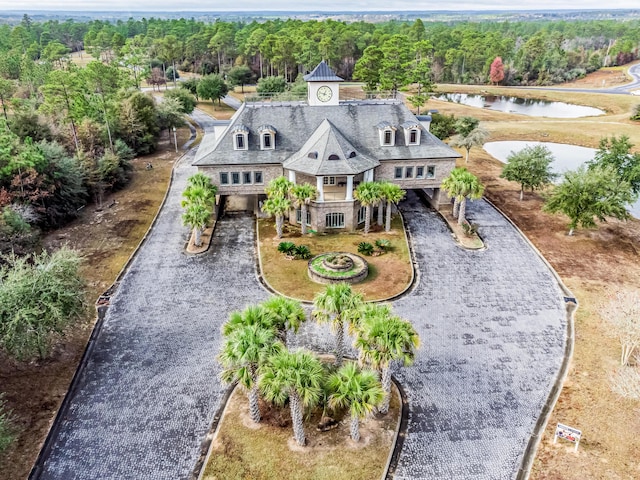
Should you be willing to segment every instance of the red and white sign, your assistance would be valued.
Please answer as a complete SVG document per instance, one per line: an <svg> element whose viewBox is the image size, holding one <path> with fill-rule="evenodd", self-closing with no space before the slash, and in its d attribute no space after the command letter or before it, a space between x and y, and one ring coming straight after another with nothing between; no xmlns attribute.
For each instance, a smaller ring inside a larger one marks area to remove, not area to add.
<svg viewBox="0 0 640 480"><path fill-rule="evenodd" d="M558 423L556 429L553 443L556 443L557 439L560 438L571 442L575 444L575 451L577 451L578 445L580 441L582 433L581 431L563 424Z"/></svg>

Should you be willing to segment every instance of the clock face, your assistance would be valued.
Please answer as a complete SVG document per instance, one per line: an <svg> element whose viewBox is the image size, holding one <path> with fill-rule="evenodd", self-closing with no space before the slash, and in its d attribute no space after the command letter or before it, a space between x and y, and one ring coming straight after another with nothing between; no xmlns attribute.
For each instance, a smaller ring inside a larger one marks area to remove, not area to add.
<svg viewBox="0 0 640 480"><path fill-rule="evenodd" d="M332 91L330 87L326 86L321 86L317 91L317 98L322 102L328 102L332 97Z"/></svg>

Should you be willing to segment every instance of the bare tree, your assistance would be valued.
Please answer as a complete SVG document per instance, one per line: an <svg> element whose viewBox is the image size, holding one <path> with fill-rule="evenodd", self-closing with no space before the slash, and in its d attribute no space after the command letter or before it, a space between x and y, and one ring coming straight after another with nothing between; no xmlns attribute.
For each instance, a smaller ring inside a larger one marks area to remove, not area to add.
<svg viewBox="0 0 640 480"><path fill-rule="evenodd" d="M602 316L607 319L611 327L610 333L618 339L622 348L620 361L622 366L627 365L635 349L640 346L640 292L636 290L622 290L608 296L611 300L603 307Z"/></svg>

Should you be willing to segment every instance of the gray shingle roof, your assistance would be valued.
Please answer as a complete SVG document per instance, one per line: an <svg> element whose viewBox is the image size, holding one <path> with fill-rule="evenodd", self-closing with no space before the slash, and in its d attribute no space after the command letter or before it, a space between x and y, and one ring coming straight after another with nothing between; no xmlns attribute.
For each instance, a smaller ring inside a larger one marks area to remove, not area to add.
<svg viewBox="0 0 640 480"><path fill-rule="evenodd" d="M332 126L357 153L356 158L361 157L379 160L458 158L459 154L430 133L422 131L419 145L405 145L404 135L397 132L394 146L380 146L379 130L376 126L383 120L392 125L400 125L406 121L415 120L415 116L399 101L376 101L344 102L336 106L312 106L296 103L286 104L280 103L276 105L267 103L244 104L234 116L230 126L217 140L209 140L210 133L206 135L193 163L200 166L218 165L282 164L299 152L324 121L329 120ZM277 132L275 136L275 150L260 150L259 127L264 125L273 125ZM233 132L234 125L243 125L249 129L248 150L233 150Z"/></svg>
<svg viewBox="0 0 640 480"><path fill-rule="evenodd" d="M320 175L354 175L378 166L379 162L374 158L357 152L355 148L326 118L310 137L301 149L284 162L283 166L288 169L315 176ZM315 159L309 156L310 153L318 155Z"/></svg>
<svg viewBox="0 0 640 480"><path fill-rule="evenodd" d="M328 66L324 60L317 65L313 71L303 77L305 81L310 82L330 82L345 81L340 77L338 77L332 69Z"/></svg>

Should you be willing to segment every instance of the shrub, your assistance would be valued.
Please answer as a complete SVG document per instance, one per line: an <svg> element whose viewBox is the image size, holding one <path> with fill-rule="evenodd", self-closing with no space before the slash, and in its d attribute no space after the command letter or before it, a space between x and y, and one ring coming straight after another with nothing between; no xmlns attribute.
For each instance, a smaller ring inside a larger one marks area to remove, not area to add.
<svg viewBox="0 0 640 480"><path fill-rule="evenodd" d="M305 245L301 245L296 247L295 246L294 253L296 258L304 260L307 260L311 258L311 253L310 249L306 246Z"/></svg>
<svg viewBox="0 0 640 480"><path fill-rule="evenodd" d="M280 93L285 91L286 87L286 80L282 77L263 77L258 80L258 84L256 89L258 93L262 95L267 94Z"/></svg>
<svg viewBox="0 0 640 480"><path fill-rule="evenodd" d="M382 251L388 251L391 247L391 242L387 239L377 239L375 242L376 247Z"/></svg>
<svg viewBox="0 0 640 480"><path fill-rule="evenodd" d="M293 255L297 249L296 245L292 242L286 241L282 242L281 241L277 248L278 252L282 253L286 255Z"/></svg>
<svg viewBox="0 0 640 480"><path fill-rule="evenodd" d="M449 115L434 113L432 116L432 121L430 125L430 131L433 135L442 140L447 138L456 133L455 125L457 120L453 114Z"/></svg>
<svg viewBox="0 0 640 480"><path fill-rule="evenodd" d="M172 98L178 101L181 107L181 112L187 114L192 113L195 107L197 102L195 96L185 89L173 89L165 92L165 98Z"/></svg>
<svg viewBox="0 0 640 480"><path fill-rule="evenodd" d="M470 237L477 234L477 225L473 224L468 223L470 222L463 222L462 227L463 231L466 236Z"/></svg>
<svg viewBox="0 0 640 480"><path fill-rule="evenodd" d="M640 104L635 106L633 114L630 118L632 119L630 120L640 120Z"/></svg>
<svg viewBox="0 0 640 480"><path fill-rule="evenodd" d="M364 255L365 255L369 256L373 254L374 248L372 244L367 242L360 242L358 245L358 252Z"/></svg>
<svg viewBox="0 0 640 480"><path fill-rule="evenodd" d="M0 398L0 454L9 447L15 438L14 427L12 423L11 412L7 411L5 407L5 403L1 395Z"/></svg>
<svg viewBox="0 0 640 480"><path fill-rule="evenodd" d="M7 265L0 268L0 346L10 355L18 359L22 359L38 356L42 358L47 357L54 335L61 335L72 322L81 318L84 312L84 283L79 274L80 258L74 251L64 247L51 255L45 251L40 254L20 258L14 255L5 257Z"/></svg>

